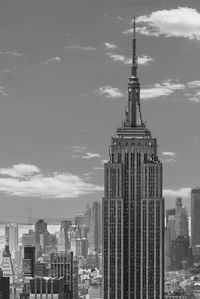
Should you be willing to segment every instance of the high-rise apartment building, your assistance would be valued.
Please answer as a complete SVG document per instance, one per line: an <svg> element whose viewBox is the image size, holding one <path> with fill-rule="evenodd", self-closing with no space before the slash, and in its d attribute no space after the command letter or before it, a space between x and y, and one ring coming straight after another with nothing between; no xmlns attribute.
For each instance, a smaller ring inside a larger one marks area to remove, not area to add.
<svg viewBox="0 0 200 299"><path fill-rule="evenodd" d="M200 186L199 188L195 188L191 190L191 244L192 246L199 245L200 245Z"/></svg>
<svg viewBox="0 0 200 299"><path fill-rule="evenodd" d="M13 223L11 224L7 224L5 227L5 238L8 239L9 244L9 248L12 256L14 257L15 252L18 251L18 224Z"/></svg>
<svg viewBox="0 0 200 299"><path fill-rule="evenodd" d="M128 85L128 106L124 123L116 132L116 136L112 138L111 142L109 160L105 165L105 188L103 202L103 285L104 299L164 299L164 201L162 193L162 165L157 155L157 140L146 127L142 119L140 104L140 84L137 75L136 41L135 34L135 25L134 23L133 53L131 74Z"/></svg>
<svg viewBox="0 0 200 299"><path fill-rule="evenodd" d="M176 204L175 208L176 212L176 238L180 236L187 237L188 237L188 228L189 228L188 224L188 220L187 211L185 207L183 206L182 202L182 198L178 197L176 200Z"/></svg>
<svg viewBox="0 0 200 299"><path fill-rule="evenodd" d="M92 204L91 211L91 215L90 228L88 236L88 238L90 246L91 247L93 248L95 252L100 252L101 250L101 228L102 227L101 220L102 219L101 214L101 205L98 201L94 201Z"/></svg>

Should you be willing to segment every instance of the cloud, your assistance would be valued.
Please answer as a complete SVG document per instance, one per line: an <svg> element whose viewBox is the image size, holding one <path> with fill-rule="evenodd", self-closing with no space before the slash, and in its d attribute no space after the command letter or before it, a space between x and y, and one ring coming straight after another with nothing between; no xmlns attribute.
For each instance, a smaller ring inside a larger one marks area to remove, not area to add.
<svg viewBox="0 0 200 299"><path fill-rule="evenodd" d="M100 154L96 153L87 152L84 156L80 157L83 159L90 159L95 158L99 158L102 156Z"/></svg>
<svg viewBox="0 0 200 299"><path fill-rule="evenodd" d="M0 86L0 95L5 96L9 95L8 94L3 86Z"/></svg>
<svg viewBox="0 0 200 299"><path fill-rule="evenodd" d="M187 83L187 86L189 90L189 92L184 95L188 98L188 100L192 102L199 103L200 101L200 81L198 80L194 81L192 81Z"/></svg>
<svg viewBox="0 0 200 299"><path fill-rule="evenodd" d="M40 169L37 166L29 164L25 164L21 163L23 164L18 164L14 165L10 168L0 168L0 173L1 175L5 175L16 178L21 178L32 175L40 173Z"/></svg>
<svg viewBox="0 0 200 299"><path fill-rule="evenodd" d="M73 45L71 46L66 46L65 49L72 49L77 50L90 51L94 51L97 49L95 47L87 46Z"/></svg>
<svg viewBox="0 0 200 299"><path fill-rule="evenodd" d="M126 65L131 65L132 63L132 59L120 54L116 54L109 52L105 53L115 62L121 62L125 64ZM152 61L153 61L155 60L151 57L149 57L145 55L144 55L140 57L138 57L138 64L141 65L145 65Z"/></svg>
<svg viewBox="0 0 200 299"><path fill-rule="evenodd" d="M163 191L164 197L179 197L186 198L190 197L191 193L191 188L189 188L185 187L187 188L182 188L174 190L175 189L164 189Z"/></svg>
<svg viewBox="0 0 200 299"><path fill-rule="evenodd" d="M172 94L177 90L182 90L186 87L184 85L176 82L174 82L171 80L167 80L160 83L156 83L153 87L144 89L141 90L141 98L146 100L159 98L160 97L166 97Z"/></svg>
<svg viewBox="0 0 200 299"><path fill-rule="evenodd" d="M132 62L131 58L128 58L123 55L111 53L112 52L107 52L106 54L115 62L122 62L127 65L131 64Z"/></svg>
<svg viewBox="0 0 200 299"><path fill-rule="evenodd" d="M144 55L140 57L138 57L138 64L141 65L145 65L149 63L150 62L154 61L155 60L151 57Z"/></svg>
<svg viewBox="0 0 200 299"><path fill-rule="evenodd" d="M103 160L102 158L101 163L104 164L108 162L108 160L104 159Z"/></svg>
<svg viewBox="0 0 200 299"><path fill-rule="evenodd" d="M15 51L0 51L0 55L4 55L2 54L8 55L20 57L25 56L25 54L19 53Z"/></svg>
<svg viewBox="0 0 200 299"><path fill-rule="evenodd" d="M166 158L168 159L164 159L161 161L165 164L168 163L172 163L177 162L177 160L173 158Z"/></svg>
<svg viewBox="0 0 200 299"><path fill-rule="evenodd" d="M104 87L100 87L96 92L100 95L105 95L106 98L120 98L124 96L122 92L117 88L110 86L102 86Z"/></svg>
<svg viewBox="0 0 200 299"><path fill-rule="evenodd" d="M176 156L176 153L174 152L167 152L163 151L162 154L163 156L167 156L174 157Z"/></svg>
<svg viewBox="0 0 200 299"><path fill-rule="evenodd" d="M158 36L162 35L166 37L184 37L186 38L200 40L200 13L195 8L181 7L175 8L177 9L161 10L155 11L148 15L144 15L137 18L137 22L141 24L144 27L138 27L138 31L142 34L154 36ZM123 33L128 33L132 30L128 29Z"/></svg>
<svg viewBox="0 0 200 299"><path fill-rule="evenodd" d="M72 158L75 158L88 159L88 160L94 158L99 158L102 156L100 155L101 154L88 152L83 155L77 155L79 154L72 155Z"/></svg>
<svg viewBox="0 0 200 299"><path fill-rule="evenodd" d="M61 58L57 56L57 57L52 58L47 60L45 63L46 65L52 62L61 62Z"/></svg>
<svg viewBox="0 0 200 299"><path fill-rule="evenodd" d="M105 42L104 44L107 50L114 49L118 48L117 47L114 43Z"/></svg>
<svg viewBox="0 0 200 299"><path fill-rule="evenodd" d="M61 173L55 172L50 175L46 176L43 174L37 166L27 164L19 164L9 168L1 168L0 171L1 176L0 179L0 192L4 192L8 195L22 197L35 197L47 199L54 198L75 198L81 195L92 193L97 191L101 191L103 187L90 183L88 183L88 178L82 178L76 175L69 173ZM2 177L2 175L5 176L7 177Z"/></svg>
<svg viewBox="0 0 200 299"><path fill-rule="evenodd" d="M197 81L192 81L187 83L187 86L190 88L200 88L200 80L195 80Z"/></svg>
<svg viewBox="0 0 200 299"><path fill-rule="evenodd" d="M71 146L67 147L67 149L71 149L74 153L80 153L84 152L87 148L86 146L81 146L73 145L75 146Z"/></svg>

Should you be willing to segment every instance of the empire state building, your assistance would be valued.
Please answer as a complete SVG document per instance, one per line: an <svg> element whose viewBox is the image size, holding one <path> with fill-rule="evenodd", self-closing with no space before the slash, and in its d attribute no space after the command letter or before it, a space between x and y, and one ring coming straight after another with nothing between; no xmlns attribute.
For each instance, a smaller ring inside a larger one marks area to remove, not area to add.
<svg viewBox="0 0 200 299"><path fill-rule="evenodd" d="M117 129L115 137L112 136L109 155L109 160L105 165L105 183L103 203L103 282L104 299L164 299L164 199L162 193L162 164L157 155L157 140L147 128L142 118L140 103L140 85L137 73L136 40L135 33L135 22L134 20L133 41L133 53L131 73L128 85L128 105L123 125Z"/></svg>

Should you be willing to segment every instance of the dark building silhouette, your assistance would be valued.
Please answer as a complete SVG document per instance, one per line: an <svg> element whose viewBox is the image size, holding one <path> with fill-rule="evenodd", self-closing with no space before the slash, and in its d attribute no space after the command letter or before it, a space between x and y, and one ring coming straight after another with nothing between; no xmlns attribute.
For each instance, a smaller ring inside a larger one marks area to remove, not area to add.
<svg viewBox="0 0 200 299"><path fill-rule="evenodd" d="M74 269L73 264L74 266L73 257L73 252L60 252L58 253L51 253L50 265L51 269L51 276L54 278L64 278L65 289L66 289L68 294L68 298L71 299L73 298L74 278Z"/></svg>
<svg viewBox="0 0 200 299"><path fill-rule="evenodd" d="M3 272L1 268L0 269L0 298L3 299L9 299L10 297L10 289L9 291L10 283L10 278L8 277L3 277Z"/></svg>
<svg viewBox="0 0 200 299"><path fill-rule="evenodd" d="M30 246L26 246L25 248L24 246L24 257L22 261L23 273L23 275L28 276L34 277L35 271L35 247Z"/></svg>
<svg viewBox="0 0 200 299"><path fill-rule="evenodd" d="M55 295L57 295L57 298L61 299L65 299L72 298L68 296L68 293L65 287L65 283L64 278L34 278L30 280L30 288L31 294L35 294L34 298L42 298L41 295L44 294L45 298L54 298Z"/></svg>
<svg viewBox="0 0 200 299"><path fill-rule="evenodd" d="M192 253L190 248L189 247L189 237L180 236L175 239L172 241L171 256L171 269L175 270L179 270L184 269L192 265Z"/></svg>
<svg viewBox="0 0 200 299"><path fill-rule="evenodd" d="M191 190L191 244L192 246L199 245L200 245L200 187L199 187Z"/></svg>
<svg viewBox="0 0 200 299"><path fill-rule="evenodd" d="M137 75L137 67L135 26L134 24L133 50L133 54L131 74L128 85L128 106L124 123L116 130L116 136L111 139L111 143L108 163L105 163L105 186L103 202L103 277L104 299L164 299L164 200L162 196L162 165L157 155L157 141L146 127L142 119L140 104L140 84Z"/></svg>

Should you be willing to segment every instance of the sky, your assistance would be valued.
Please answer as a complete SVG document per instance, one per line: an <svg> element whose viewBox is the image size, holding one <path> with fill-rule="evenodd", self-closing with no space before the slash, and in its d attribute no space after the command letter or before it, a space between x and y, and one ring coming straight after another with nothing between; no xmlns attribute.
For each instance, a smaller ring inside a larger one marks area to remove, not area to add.
<svg viewBox="0 0 200 299"><path fill-rule="evenodd" d="M138 72L141 85L141 102L143 118L146 122L147 126L158 140L159 157L163 162L163 189L167 208L174 206L174 199L178 196L182 196L189 210L190 203L190 189L200 185L200 56L200 0L189 1L185 0L162 1L154 0L42 0L1 0L0 6L0 220L9 219L23 221L31 217L72 217L83 210L87 203L96 200L100 201L103 195L103 165L108 159L110 140L123 120L127 97L127 86L130 74L130 63L132 39L132 18L136 15L137 35Z"/></svg>

